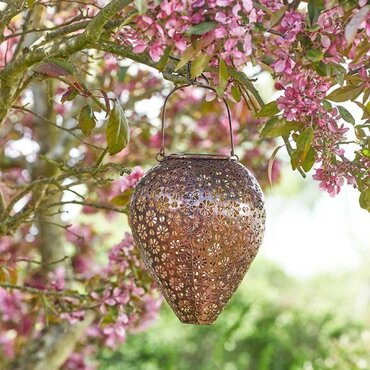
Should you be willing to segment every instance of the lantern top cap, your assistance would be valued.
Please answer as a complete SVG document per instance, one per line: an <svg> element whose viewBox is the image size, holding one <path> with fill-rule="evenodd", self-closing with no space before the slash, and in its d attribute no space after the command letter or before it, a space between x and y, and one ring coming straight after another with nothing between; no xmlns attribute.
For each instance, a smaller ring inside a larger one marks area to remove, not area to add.
<svg viewBox="0 0 370 370"><path fill-rule="evenodd" d="M220 160L228 160L237 161L238 159L237 155L231 156L232 155L213 154L209 154L189 153L172 153L168 155L166 155L163 159L163 160L168 159L199 159Z"/></svg>

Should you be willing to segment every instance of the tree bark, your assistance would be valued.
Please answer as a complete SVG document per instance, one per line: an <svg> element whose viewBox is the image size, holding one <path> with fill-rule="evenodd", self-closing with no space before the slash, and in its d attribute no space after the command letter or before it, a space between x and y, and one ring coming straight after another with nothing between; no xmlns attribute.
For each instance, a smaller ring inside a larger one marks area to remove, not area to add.
<svg viewBox="0 0 370 370"><path fill-rule="evenodd" d="M45 329L40 337L25 346L25 350L11 365L9 369L16 370L58 370L68 358L73 351L78 341L84 334L84 332L88 326L90 326L94 319L94 315L92 312L88 312L84 320L74 325L70 325L66 323L56 325L52 325Z"/></svg>

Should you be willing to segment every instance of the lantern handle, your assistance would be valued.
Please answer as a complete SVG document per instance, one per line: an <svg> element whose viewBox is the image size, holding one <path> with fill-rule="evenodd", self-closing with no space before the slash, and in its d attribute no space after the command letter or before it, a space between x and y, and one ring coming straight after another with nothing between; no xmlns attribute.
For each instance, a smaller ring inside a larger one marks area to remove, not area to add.
<svg viewBox="0 0 370 370"><path fill-rule="evenodd" d="M159 152L156 157L158 161L159 160L158 156L163 158L166 156L165 145L165 119L166 109L167 103L171 95L175 93L178 90L183 89L190 86L194 86L193 84L186 84L184 85L178 86L171 90L165 99L162 111L161 118L161 147ZM230 145L231 149L230 152L231 158L238 158L234 151L234 140L232 127L231 116L230 108L225 98L222 99L226 107L228 118L230 138ZM197 85L196 86L202 88L210 90L217 94L217 90L212 87L207 85Z"/></svg>

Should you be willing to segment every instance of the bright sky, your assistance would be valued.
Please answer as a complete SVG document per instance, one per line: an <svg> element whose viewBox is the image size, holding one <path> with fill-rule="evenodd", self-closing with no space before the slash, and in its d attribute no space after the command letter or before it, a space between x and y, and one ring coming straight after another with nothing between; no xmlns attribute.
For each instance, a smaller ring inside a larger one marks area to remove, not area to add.
<svg viewBox="0 0 370 370"><path fill-rule="evenodd" d="M343 187L341 193L334 198L319 190L318 183L309 178L303 181L297 173L286 173L282 184L273 190L273 195L266 197L267 224L265 237L261 250L261 254L277 262L289 273L296 276L305 277L324 271L334 271L340 268L355 268L360 265L363 260L370 257L370 213L360 208L358 201L358 191L348 186ZM290 192L294 194L283 194ZM290 171L289 167L286 172Z"/></svg>

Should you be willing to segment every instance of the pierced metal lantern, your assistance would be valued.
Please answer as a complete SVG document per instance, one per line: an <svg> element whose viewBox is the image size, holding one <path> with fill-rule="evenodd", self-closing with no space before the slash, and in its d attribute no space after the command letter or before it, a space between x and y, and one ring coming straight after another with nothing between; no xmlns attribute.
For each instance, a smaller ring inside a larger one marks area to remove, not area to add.
<svg viewBox="0 0 370 370"><path fill-rule="evenodd" d="M137 185L131 203L130 222L135 240L141 251L143 260L170 306L182 322L194 324L210 324L214 322L242 280L257 252L264 234L265 214L262 191L254 176L239 162L234 150L230 111L225 99L229 122L231 155L185 154L174 154L166 155L164 147L164 125L166 104L170 96L177 90L190 85L176 87L166 98L162 113L162 143L159 164L147 172ZM202 86L208 89L213 89L207 86Z"/></svg>

